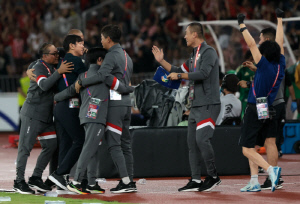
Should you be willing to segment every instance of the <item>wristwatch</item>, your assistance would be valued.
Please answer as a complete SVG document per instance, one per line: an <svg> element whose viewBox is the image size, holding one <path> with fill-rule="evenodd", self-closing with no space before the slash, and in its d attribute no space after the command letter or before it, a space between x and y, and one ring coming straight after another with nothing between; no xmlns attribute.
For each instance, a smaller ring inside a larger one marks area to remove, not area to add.
<svg viewBox="0 0 300 204"><path fill-rule="evenodd" d="M246 84L249 89L251 85L251 81L247 81Z"/></svg>
<svg viewBox="0 0 300 204"><path fill-rule="evenodd" d="M79 78L78 83L81 87L82 86L82 82Z"/></svg>
<svg viewBox="0 0 300 204"><path fill-rule="evenodd" d="M178 79L181 79L181 74L179 74L177 75Z"/></svg>

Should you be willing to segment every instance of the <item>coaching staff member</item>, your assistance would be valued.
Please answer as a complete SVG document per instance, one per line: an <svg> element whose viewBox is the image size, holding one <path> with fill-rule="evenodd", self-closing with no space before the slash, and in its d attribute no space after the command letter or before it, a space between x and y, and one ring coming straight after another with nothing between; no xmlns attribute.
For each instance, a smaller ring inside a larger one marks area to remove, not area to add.
<svg viewBox="0 0 300 204"><path fill-rule="evenodd" d="M188 135L187 139L189 150L189 160L192 174L192 178L187 185L177 190L180 191L209 191L211 190L221 183L221 181L217 174L215 163L214 151L211 145L210 140L213 135L216 121L220 111L219 77L219 68L218 57L216 51L204 41L203 28L200 23L190 23L186 30L185 38L188 46L194 48L190 58L179 68L170 64L163 59L163 51L154 45L152 51L156 59L168 72L172 73L167 77L172 80L185 79L190 81L189 94L189 98L192 102L188 123ZM208 175L203 183L201 180L200 154L203 157L207 170Z"/></svg>
<svg viewBox="0 0 300 204"><path fill-rule="evenodd" d="M117 187L109 190L113 193L120 193L133 192L137 191L135 183L133 180L133 160L131 144L132 140L129 130L131 115L131 102L129 94L125 95L119 95L115 90L110 90L110 97L106 128L106 135L105 135L108 145L109 151L120 175L121 179ZM109 74L116 76L122 83L128 86L133 70L133 64L130 57L120 45L121 31L116 25L107 25L101 29L101 42L103 46L108 52L99 70L96 75L77 81L75 85L76 90L78 93L81 87L86 87L93 84L102 83ZM115 89L118 83L114 83L110 89Z"/></svg>

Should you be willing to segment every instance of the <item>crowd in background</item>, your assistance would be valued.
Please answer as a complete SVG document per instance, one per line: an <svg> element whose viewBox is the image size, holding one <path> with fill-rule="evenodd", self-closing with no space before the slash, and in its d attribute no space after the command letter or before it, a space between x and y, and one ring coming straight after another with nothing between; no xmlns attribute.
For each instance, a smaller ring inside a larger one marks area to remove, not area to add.
<svg viewBox="0 0 300 204"><path fill-rule="evenodd" d="M83 25L81 16L83 12L108 0L18 0L14 1L2 0L0 4L0 75L7 75L12 76L21 74L23 69L27 68L28 64L38 57L37 53L38 49L43 42L53 42L55 46L61 47L63 38L70 28L78 28L84 31L86 47L101 46L100 30L103 26L109 24L117 24L122 28L123 34L121 44L131 56L134 62L134 73L155 72L157 65L151 51L152 44L164 49L165 59L175 65L180 65L187 59L189 51L184 40L185 27L179 26L179 22L235 19L238 13L245 12L247 19L264 19L272 22L276 21L275 5L285 11L285 17L293 17L300 16L300 1L294 0L213 0L121 0L110 3L98 10L94 10L87 18ZM226 70L236 69L243 60L244 53L247 51L247 47L238 30L228 26L213 27L223 50ZM286 23L285 32L293 50L299 49L300 35L300 21ZM207 43L215 48L215 43L209 31L205 30Z"/></svg>

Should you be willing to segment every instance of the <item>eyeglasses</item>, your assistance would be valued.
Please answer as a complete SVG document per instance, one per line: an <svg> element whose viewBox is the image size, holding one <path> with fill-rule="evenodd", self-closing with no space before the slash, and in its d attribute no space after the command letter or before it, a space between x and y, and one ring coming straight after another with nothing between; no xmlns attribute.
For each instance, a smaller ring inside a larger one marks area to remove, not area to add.
<svg viewBox="0 0 300 204"><path fill-rule="evenodd" d="M59 53L44 53L42 54L47 54L55 56L59 56Z"/></svg>

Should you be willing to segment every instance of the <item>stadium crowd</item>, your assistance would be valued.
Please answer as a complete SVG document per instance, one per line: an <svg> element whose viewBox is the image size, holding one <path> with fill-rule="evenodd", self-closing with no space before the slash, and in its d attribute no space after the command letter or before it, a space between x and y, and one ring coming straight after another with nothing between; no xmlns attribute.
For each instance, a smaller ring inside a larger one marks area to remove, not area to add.
<svg viewBox="0 0 300 204"><path fill-rule="evenodd" d="M176 65L182 64L187 57L188 49L183 39L185 28L178 26L179 22L235 19L238 13L246 13L246 19L263 19L275 22L276 16L274 11L275 5L286 11L285 17L294 17L300 15L300 2L292 0L283 1L257 0L253 1L247 0L166 0L120 0L94 11L86 20L85 35L85 46L89 48L100 44L100 30L105 25L118 23L123 32L121 43L122 47L126 49L134 61L134 73L153 72L158 67L151 52L152 44L163 48L167 60ZM0 10L1 14L0 21L0 56L1 60L0 69L0 75L21 75L23 67L28 67L28 63L38 58L37 51L43 42L52 42L57 46L61 45L64 37L72 27L81 29L82 22L79 22L83 11L106 1L69 0L37 1L20 0L14 1L2 0ZM226 70L235 69L241 64L243 56L247 50L247 46L237 30L230 27L216 27L216 31L223 50ZM293 50L299 49L300 31L300 22L288 22L284 29ZM205 37L208 44L215 47L213 40L209 32L205 31Z"/></svg>

